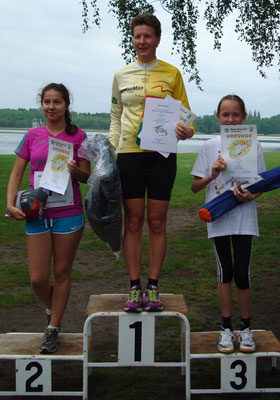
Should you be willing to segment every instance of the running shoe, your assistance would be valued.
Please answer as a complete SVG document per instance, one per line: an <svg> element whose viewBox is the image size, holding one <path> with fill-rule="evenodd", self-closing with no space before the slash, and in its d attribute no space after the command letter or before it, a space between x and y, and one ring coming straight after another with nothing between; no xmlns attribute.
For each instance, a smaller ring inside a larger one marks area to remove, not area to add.
<svg viewBox="0 0 280 400"><path fill-rule="evenodd" d="M145 294L145 303L144 310L147 311L161 311L163 310L163 306L161 300L160 302L158 291L158 287L154 285L148 285L147 290Z"/></svg>
<svg viewBox="0 0 280 400"><path fill-rule="evenodd" d="M47 354L56 352L57 348L57 340L59 331L56 329L46 328L42 344L41 343L40 353Z"/></svg>
<svg viewBox="0 0 280 400"><path fill-rule="evenodd" d="M220 333L219 342L217 348L219 352L224 353L230 353L234 352L234 335L232 331L228 328L224 329L224 327Z"/></svg>
<svg viewBox="0 0 280 400"><path fill-rule="evenodd" d="M254 340L253 335L250 329L251 328L247 328L238 332L238 339L240 346L240 352L244 352L251 353L255 351L256 350L256 346Z"/></svg>
<svg viewBox="0 0 280 400"><path fill-rule="evenodd" d="M143 294L140 285L136 285L132 287L131 288L129 295L129 298L125 304L124 307L124 311L129 312L141 312L143 309Z"/></svg>

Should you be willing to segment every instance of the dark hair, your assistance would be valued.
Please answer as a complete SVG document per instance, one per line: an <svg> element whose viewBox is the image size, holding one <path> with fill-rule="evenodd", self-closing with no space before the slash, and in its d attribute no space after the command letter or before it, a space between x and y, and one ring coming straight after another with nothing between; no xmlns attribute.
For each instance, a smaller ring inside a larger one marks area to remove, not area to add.
<svg viewBox="0 0 280 400"><path fill-rule="evenodd" d="M220 109L223 101L229 100L233 100L238 102L242 113L246 118L247 114L244 101L237 95L231 94L232 95L227 95L223 97L220 101L218 105L216 114L219 115L220 113Z"/></svg>
<svg viewBox="0 0 280 400"><path fill-rule="evenodd" d="M78 127L76 125L72 124L71 115L71 114L68 107L69 107L70 103L70 94L68 90L63 84L51 83L47 85L46 85L39 94L40 100L41 105L42 105L43 99L46 92L50 90L54 90L60 93L61 93L62 96L66 104L67 108L65 111L65 120L66 124L65 131L69 136L73 135L78 131Z"/></svg>
<svg viewBox="0 0 280 400"><path fill-rule="evenodd" d="M134 33L134 28L137 26L142 25L146 25L150 26L154 28L156 37L160 37L161 35L161 24L159 20L158 20L156 16L149 14L144 14L136 16L132 19L130 25L131 34L133 37Z"/></svg>

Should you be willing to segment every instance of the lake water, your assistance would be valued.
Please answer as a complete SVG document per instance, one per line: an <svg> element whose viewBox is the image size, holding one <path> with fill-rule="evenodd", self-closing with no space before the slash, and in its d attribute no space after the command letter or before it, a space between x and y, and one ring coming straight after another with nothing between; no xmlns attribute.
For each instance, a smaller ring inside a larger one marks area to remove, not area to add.
<svg viewBox="0 0 280 400"><path fill-rule="evenodd" d="M14 151L23 136L26 132L26 130L6 130L2 129L0 132L0 154L14 154ZM178 144L178 153L198 153L203 143L211 138L215 137L215 135L209 135L196 133L193 138L185 141L180 141ZM264 152L280 152L280 136L258 136L258 139L261 143ZM87 132L88 136L94 135L99 132Z"/></svg>

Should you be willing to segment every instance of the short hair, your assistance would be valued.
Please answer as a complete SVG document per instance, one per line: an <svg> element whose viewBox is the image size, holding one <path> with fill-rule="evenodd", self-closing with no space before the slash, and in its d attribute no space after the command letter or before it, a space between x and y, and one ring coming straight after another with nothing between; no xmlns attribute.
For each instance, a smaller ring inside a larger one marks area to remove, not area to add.
<svg viewBox="0 0 280 400"><path fill-rule="evenodd" d="M220 101L218 105L216 114L219 115L220 113L221 106L223 101L229 100L233 100L238 102L242 113L246 118L247 114L244 101L239 96L234 94L230 94L223 97Z"/></svg>
<svg viewBox="0 0 280 400"><path fill-rule="evenodd" d="M133 37L134 33L134 28L137 26L142 25L146 25L150 26L154 28L156 37L160 37L161 35L161 24L159 20L158 20L156 16L149 14L142 14L137 16L132 19L130 25L131 34Z"/></svg>

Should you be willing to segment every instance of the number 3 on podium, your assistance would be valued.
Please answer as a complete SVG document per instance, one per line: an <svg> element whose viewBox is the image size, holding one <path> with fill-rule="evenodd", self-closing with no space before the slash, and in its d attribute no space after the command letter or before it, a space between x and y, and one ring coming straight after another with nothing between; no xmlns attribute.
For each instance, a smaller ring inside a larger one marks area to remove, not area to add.
<svg viewBox="0 0 280 400"><path fill-rule="evenodd" d="M256 358L251 355L246 355L242 356L229 356L221 358L221 389L223 389L223 392L253 392L256 388Z"/></svg>

